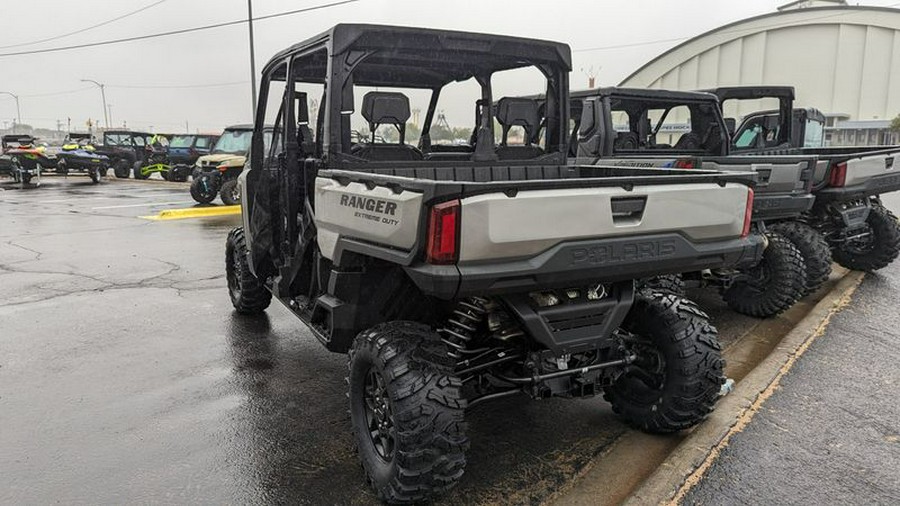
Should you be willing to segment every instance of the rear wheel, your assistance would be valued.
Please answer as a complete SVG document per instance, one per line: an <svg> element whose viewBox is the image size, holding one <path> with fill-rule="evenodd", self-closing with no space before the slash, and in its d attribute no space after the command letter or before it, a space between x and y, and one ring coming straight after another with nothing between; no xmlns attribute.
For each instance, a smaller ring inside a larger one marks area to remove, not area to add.
<svg viewBox="0 0 900 506"><path fill-rule="evenodd" d="M118 178L128 179L130 170L127 160L120 159L115 162L113 167L114 175Z"/></svg>
<svg viewBox="0 0 900 506"><path fill-rule="evenodd" d="M880 204L873 203L868 216L866 224L868 234L857 240L848 241L836 247L833 253L836 262L849 269L869 272L883 268L893 262L900 252L900 225L896 216Z"/></svg>
<svg viewBox="0 0 900 506"><path fill-rule="evenodd" d="M790 240L774 232L767 232L768 245L760 262L755 266L741 272L740 276L723 294L723 298L730 308L739 313L756 317L770 317L779 314L793 306L804 294L806 289L806 266L802 255Z"/></svg>
<svg viewBox="0 0 900 506"><path fill-rule="evenodd" d="M208 204L214 200L217 194L216 188L210 176L205 174L202 174L191 182L190 191L192 198L199 203L204 204Z"/></svg>
<svg viewBox="0 0 900 506"><path fill-rule="evenodd" d="M56 170L55 168L56 173L63 175L67 175L69 171L67 165L67 163L65 159L60 159L57 163Z"/></svg>
<svg viewBox="0 0 900 506"><path fill-rule="evenodd" d="M220 192L220 198L225 205L239 205L241 200L240 190L237 179L231 179L222 184Z"/></svg>
<svg viewBox="0 0 900 506"><path fill-rule="evenodd" d="M640 280L636 281L636 288L641 291L647 291L656 293L669 294L675 295L681 297L685 296L685 284L681 274L668 274Z"/></svg>
<svg viewBox="0 0 900 506"><path fill-rule="evenodd" d="M633 338L630 342L631 348L639 358L605 391L605 398L612 404L613 410L630 424L646 432L665 433L687 429L702 421L713 409L724 380L724 362L716 329L709 322L709 317L691 301L674 295L652 296L645 293L637 295L623 327Z"/></svg>
<svg viewBox="0 0 900 506"><path fill-rule="evenodd" d="M448 350L436 333L426 326L410 322L387 322L357 335L349 353L349 398L353 439L367 478L379 499L392 503L424 502L456 485L466 466L465 452L468 447L464 414L466 403L461 394L462 383L452 372L452 364L446 364Z"/></svg>
<svg viewBox="0 0 900 506"><path fill-rule="evenodd" d="M806 269L806 287L804 295L812 293L819 289L828 279L831 273L832 259L831 250L822 234L805 223L796 221L787 221L773 224L768 228L790 240L803 256Z"/></svg>
<svg viewBox="0 0 900 506"><path fill-rule="evenodd" d="M231 300L237 312L245 314L257 314L263 312L271 303L271 294L262 283L250 270L247 260L245 235L242 228L235 228L229 233L226 244L226 277Z"/></svg>
<svg viewBox="0 0 900 506"><path fill-rule="evenodd" d="M100 167L94 167L89 169L88 170L88 174L90 179L93 184L97 184L101 181L102 175Z"/></svg>

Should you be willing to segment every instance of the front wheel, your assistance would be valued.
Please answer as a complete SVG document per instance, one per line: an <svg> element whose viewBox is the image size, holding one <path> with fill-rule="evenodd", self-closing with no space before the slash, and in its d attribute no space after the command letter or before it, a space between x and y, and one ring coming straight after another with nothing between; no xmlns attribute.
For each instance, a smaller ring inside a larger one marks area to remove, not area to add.
<svg viewBox="0 0 900 506"><path fill-rule="evenodd" d="M833 253L835 261L846 268L860 271L871 272L885 267L894 261L900 253L900 225L896 216L880 204L872 204L866 223L867 233L863 237L845 242L837 246Z"/></svg>
<svg viewBox="0 0 900 506"><path fill-rule="evenodd" d="M217 194L217 189L211 177L207 174L203 174L191 182L190 191L192 198L200 204L209 204L214 200Z"/></svg>
<svg viewBox="0 0 900 506"><path fill-rule="evenodd" d="M138 180L145 180L149 178L149 174L143 174L143 167L140 161L136 161L133 165L133 170L134 178Z"/></svg>
<svg viewBox="0 0 900 506"><path fill-rule="evenodd" d="M239 205L241 201L241 197L240 190L237 179L231 179L222 184L220 192L220 198L225 205Z"/></svg>
<svg viewBox="0 0 900 506"><path fill-rule="evenodd" d="M689 428L701 422L713 410L724 380L724 362L716 329L709 322L709 317L692 302L676 295L651 295L645 292L637 295L623 327L630 334L628 342L632 350L638 357L610 387L606 388L604 397L612 404L613 410L633 426L649 433L669 433Z"/></svg>
<svg viewBox="0 0 900 506"><path fill-rule="evenodd" d="M461 394L462 383L452 372L452 365L446 364L448 350L436 333L426 326L411 322L388 322L363 332L356 337L349 353L349 398L353 440L367 478L379 499L391 503L425 502L455 486L464 471L468 444L464 414L466 403Z"/></svg>
<svg viewBox="0 0 900 506"><path fill-rule="evenodd" d="M229 233L226 244L226 278L230 297L236 311L243 314L257 314L263 312L271 303L271 293L257 277L250 271L247 259L247 248L243 228L235 228Z"/></svg>
<svg viewBox="0 0 900 506"><path fill-rule="evenodd" d="M767 232L768 245L760 262L752 268L742 271L739 276L723 294L724 300L731 309L742 314L762 318L775 316L789 309L804 295L807 286L806 267L802 254L790 240L774 232Z"/></svg>

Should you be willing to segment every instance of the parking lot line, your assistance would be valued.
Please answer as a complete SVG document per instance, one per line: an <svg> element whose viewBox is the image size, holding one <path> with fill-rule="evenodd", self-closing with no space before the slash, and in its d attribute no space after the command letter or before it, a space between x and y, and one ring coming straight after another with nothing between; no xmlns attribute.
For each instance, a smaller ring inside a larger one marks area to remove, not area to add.
<svg viewBox="0 0 900 506"><path fill-rule="evenodd" d="M117 209L124 208L149 207L153 206L162 205L185 204L191 203L194 201L171 201L167 202L153 202L138 204L107 206L92 207L91 210Z"/></svg>

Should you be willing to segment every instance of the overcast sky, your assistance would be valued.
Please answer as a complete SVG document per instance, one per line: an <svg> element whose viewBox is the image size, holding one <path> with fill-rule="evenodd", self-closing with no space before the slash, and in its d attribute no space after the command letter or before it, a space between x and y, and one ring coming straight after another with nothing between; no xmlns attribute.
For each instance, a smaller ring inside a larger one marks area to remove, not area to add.
<svg viewBox="0 0 900 506"><path fill-rule="evenodd" d="M105 83L114 125L182 132L187 122L191 131L218 131L225 125L250 121L251 109L247 25L237 25L187 34L62 52L24 56L0 56L0 90L20 95L23 123L51 129L71 118L72 130L83 129L87 118L102 118L100 90L79 80L90 79ZM362 22L453 29L533 37L566 42L574 48L573 88L587 87L587 73L596 73L599 85L613 85L659 53L695 35L733 21L770 12L787 0L510 0L362 0L356 3L255 23L257 67L261 68L273 53L341 22ZM83 33L31 46L22 44L71 32L120 16L160 0L80 0L71 3L58 0L32 0L26 3L3 0L0 5L0 53L65 46L155 33L247 18L247 0L168 0L132 16ZM253 0L255 17L327 3L334 0ZM0 126L16 117L15 100L0 94ZM868 0L862 5L890 5L897 0ZM448 113L452 124L460 121Z"/></svg>

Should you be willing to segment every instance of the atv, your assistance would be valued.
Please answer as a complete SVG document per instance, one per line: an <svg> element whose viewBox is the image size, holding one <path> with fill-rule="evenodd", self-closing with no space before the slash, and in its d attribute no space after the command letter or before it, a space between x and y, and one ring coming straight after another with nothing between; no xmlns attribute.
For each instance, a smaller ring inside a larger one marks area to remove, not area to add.
<svg viewBox="0 0 900 506"><path fill-rule="evenodd" d="M227 127L214 146L209 155L198 157L192 172L191 195L194 200L202 204L210 204L218 194L225 205L235 205L240 203L240 192L238 186L238 177L244 166L251 140L253 125L236 125ZM265 132L267 139L271 139L271 129ZM264 143L268 145L268 140Z"/></svg>
<svg viewBox="0 0 900 506"><path fill-rule="evenodd" d="M353 444L377 498L393 503L424 502L453 487L464 474L468 445L466 410L496 399L604 396L627 422L650 433L671 433L699 424L713 409L725 379L720 344L707 315L686 298L635 287L634 279L694 270L754 265L763 253L765 239L749 230L756 173L703 170L628 169L567 164L570 48L565 44L514 37L377 25L338 25L327 32L279 53L264 67L249 160L239 178L243 226L228 233L225 250L227 290L238 315L264 312L274 296L330 351L348 354L348 401ZM482 109L470 145L442 144L430 138L441 91L460 82L471 83L469 101L460 112ZM411 96L425 91L431 94L417 146L406 143ZM519 89L502 89L520 70L541 78L544 113L536 100L514 98ZM536 128L542 115L546 126L540 139L507 135L512 127ZM351 131L365 127L374 135L352 142ZM265 146L266 118L274 118L272 142ZM495 141L495 122L503 128L502 142ZM309 112L313 98L321 105L312 119Z"/></svg>
<svg viewBox="0 0 900 506"><path fill-rule="evenodd" d="M60 149L56 150L56 155L58 159L55 169L56 174L67 175L73 171L86 172L92 183L97 184L106 174L109 167L109 160L107 156L96 152L91 134L69 133Z"/></svg>

